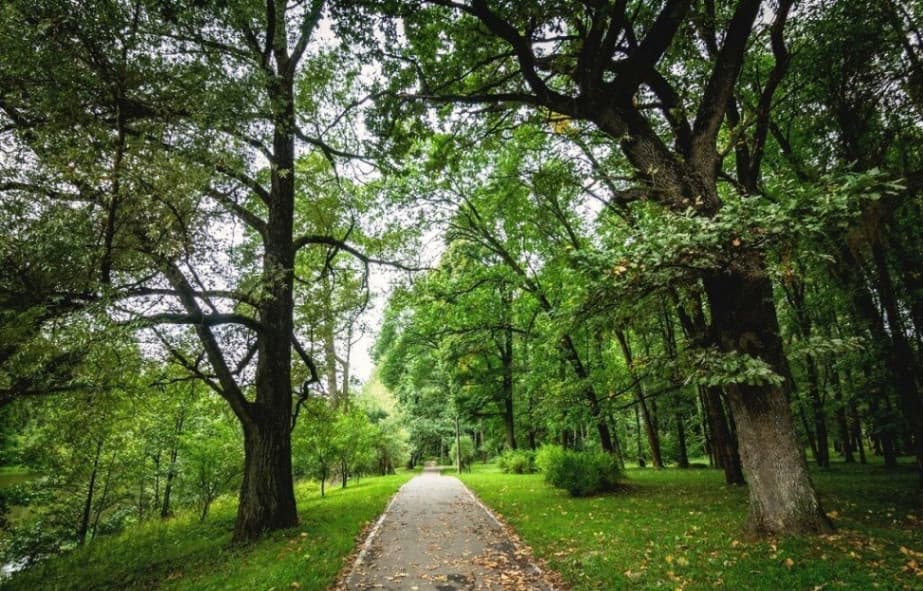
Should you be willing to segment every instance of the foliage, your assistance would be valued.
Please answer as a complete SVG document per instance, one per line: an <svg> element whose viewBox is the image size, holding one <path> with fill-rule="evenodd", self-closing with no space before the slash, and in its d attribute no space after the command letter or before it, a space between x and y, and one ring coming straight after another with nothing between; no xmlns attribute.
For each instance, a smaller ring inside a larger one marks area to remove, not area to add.
<svg viewBox="0 0 923 591"><path fill-rule="evenodd" d="M545 481L555 487L567 490L572 496L581 497L614 490L617 486L620 473L617 461L612 455L596 451L578 451L566 450L556 445L544 445L536 454L535 463L543 475Z"/></svg>
<svg viewBox="0 0 923 591"><path fill-rule="evenodd" d="M456 442L454 439L449 452L450 459L451 457L454 466L461 466L462 471L469 470L476 456L476 449L473 439L467 435L462 435ZM461 445L459 449L459 441ZM460 464L459 461L459 454L460 456Z"/></svg>
<svg viewBox="0 0 923 591"><path fill-rule="evenodd" d="M536 460L536 452L525 450L506 450L497 459L497 465L503 473L522 474L529 474L537 471Z"/></svg>

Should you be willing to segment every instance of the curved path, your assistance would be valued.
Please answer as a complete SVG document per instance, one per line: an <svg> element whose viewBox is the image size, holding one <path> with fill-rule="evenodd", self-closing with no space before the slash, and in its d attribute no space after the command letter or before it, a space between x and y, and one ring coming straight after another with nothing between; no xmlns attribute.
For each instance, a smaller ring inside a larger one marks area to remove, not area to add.
<svg viewBox="0 0 923 591"><path fill-rule="evenodd" d="M347 591L386 590L433 591L479 590L552 591L553 587L530 561L527 554L457 478L440 475L438 468L428 466L423 473L404 485L369 534L354 564L343 580Z"/></svg>

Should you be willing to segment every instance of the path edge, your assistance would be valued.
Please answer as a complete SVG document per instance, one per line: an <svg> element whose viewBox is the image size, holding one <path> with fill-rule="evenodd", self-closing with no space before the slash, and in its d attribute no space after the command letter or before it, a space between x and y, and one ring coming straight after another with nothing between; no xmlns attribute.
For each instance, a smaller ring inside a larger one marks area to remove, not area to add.
<svg viewBox="0 0 923 591"><path fill-rule="evenodd" d="M370 550L372 543L377 536L385 520L397 497L403 490L418 474L400 486L390 498L382 513L378 516L374 523L371 527L360 533L359 537L363 538L362 544L358 546L355 559L351 561L343 561L346 563L334 583L327 591L344 591L348 590L353 575L357 568L363 564Z"/></svg>
<svg viewBox="0 0 923 591"><path fill-rule="evenodd" d="M528 567L549 584L550 591L567 591L568 588L559 573L547 567L543 568L544 561L534 556L531 545L526 544L514 527L507 522L502 516L496 513L491 509L460 479L456 475L444 475L457 479L478 507L479 506L496 525L501 528L517 547L523 551L522 555Z"/></svg>

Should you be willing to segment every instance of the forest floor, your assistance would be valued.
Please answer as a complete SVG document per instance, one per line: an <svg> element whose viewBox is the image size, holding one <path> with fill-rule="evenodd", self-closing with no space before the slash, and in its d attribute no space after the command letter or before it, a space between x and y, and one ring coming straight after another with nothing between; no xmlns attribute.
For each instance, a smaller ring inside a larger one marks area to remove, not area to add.
<svg viewBox="0 0 923 591"><path fill-rule="evenodd" d="M528 550L497 521L455 477L441 476L439 468L427 467L424 472L403 486L377 524L370 532L352 568L344 576L339 588L350 591L385 590L435 591L487 590L549 591L555 587L532 563Z"/></svg>
<svg viewBox="0 0 923 591"><path fill-rule="evenodd" d="M741 528L747 509L747 489L725 486L721 471L704 469L680 470L628 469L621 491L589 498L575 498L544 483L540 475L501 474L495 465L475 465L473 473L461 475L461 480L518 532L524 542L530 545L540 563L559 573L573 590L667 589L671 590L720 589L833 591L838 590L923 590L923 496L918 489L914 467L909 461L893 471L878 465L835 464L828 470L811 470L824 507L838 529L834 535L749 541L742 536Z"/></svg>

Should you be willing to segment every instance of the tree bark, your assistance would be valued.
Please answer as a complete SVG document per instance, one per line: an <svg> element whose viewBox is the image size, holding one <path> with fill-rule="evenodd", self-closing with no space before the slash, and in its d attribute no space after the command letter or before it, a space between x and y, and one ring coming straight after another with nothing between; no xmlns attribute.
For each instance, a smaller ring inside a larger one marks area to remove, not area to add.
<svg viewBox="0 0 923 591"><path fill-rule="evenodd" d="M786 386L731 384L726 391L736 425L743 471L749 486L750 504L746 530L754 534L792 534L830 532L833 528L821 507L795 433ZM780 375L785 375L785 362L773 298L772 287L760 256L751 253L747 273L739 270L707 275L704 282L708 297L715 332L721 351L738 352L754 356L769 364Z"/></svg>
<svg viewBox="0 0 923 591"><path fill-rule="evenodd" d="M245 453L244 472L233 539L237 542L252 540L268 531L292 527L299 523L294 496L291 461L290 417L267 412L244 428L244 449Z"/></svg>

